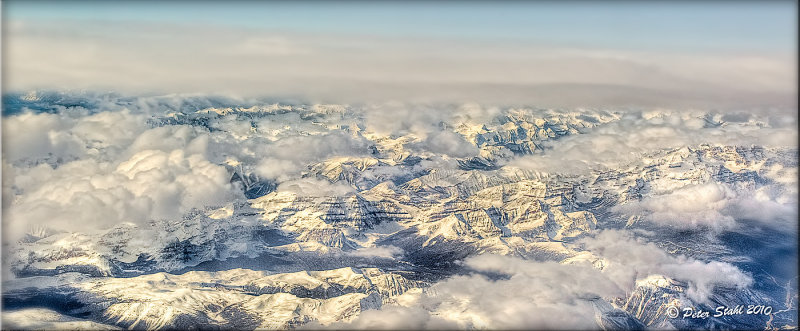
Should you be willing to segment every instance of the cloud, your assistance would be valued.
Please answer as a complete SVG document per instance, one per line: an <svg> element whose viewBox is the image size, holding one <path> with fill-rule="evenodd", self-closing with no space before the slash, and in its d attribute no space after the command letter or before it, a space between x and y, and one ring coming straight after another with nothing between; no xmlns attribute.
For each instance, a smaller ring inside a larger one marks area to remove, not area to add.
<svg viewBox="0 0 800 331"><path fill-rule="evenodd" d="M707 126L707 121L721 123L724 114L699 110L686 111L663 109L619 111L620 120L593 127L585 132L543 142L546 151L542 154L520 157L510 161L508 165L536 171L581 174L586 174L589 169L621 168L630 163L641 160L645 153L703 144L744 146L755 145L769 147L795 147L797 138L796 117L783 111L754 113L747 123L727 123L717 126Z"/></svg>
<svg viewBox="0 0 800 331"><path fill-rule="evenodd" d="M447 108L443 109L424 104L414 104L396 101L369 105L363 108L365 125L371 130L381 135L400 135L413 134L422 139L425 139L429 133L441 130L440 124L448 119L451 110Z"/></svg>
<svg viewBox="0 0 800 331"><path fill-rule="evenodd" d="M449 131L439 131L431 134L421 143L418 146L427 151L439 154L445 154L454 157L465 157L476 156L479 152L477 146L467 141L462 135Z"/></svg>
<svg viewBox="0 0 800 331"><path fill-rule="evenodd" d="M495 106L484 106L480 104L472 102L466 102L458 106L453 115L453 121L457 123L462 122L476 124L484 124L490 122L503 113L503 110Z"/></svg>
<svg viewBox="0 0 800 331"><path fill-rule="evenodd" d="M671 226L681 229L688 229L707 228L716 232L735 227L736 223L733 217L725 214L724 210L731 199L735 198L736 194L725 185L712 182L704 184L685 186L667 193L650 196L640 201L632 201L616 206L611 210L628 215L643 215L643 219L660 226Z"/></svg>
<svg viewBox="0 0 800 331"><path fill-rule="evenodd" d="M590 300L600 295L616 295L622 293L616 286L601 275L600 271L587 266L563 265L552 262L533 262L511 257L492 255L481 255L466 259L465 264L477 271L490 271L511 275L504 279L493 280L481 274L474 274L452 277L437 283L423 291L409 291L398 297L395 305L386 305L380 310L363 311L352 323L337 323L326 326L330 328L385 329L521 329L589 329L598 327L594 321L594 309Z"/></svg>
<svg viewBox="0 0 800 331"><path fill-rule="evenodd" d="M371 155L370 129L386 135L415 135L405 147L416 153L436 154L412 166L376 166L367 170L363 176L383 179L421 173L428 169L455 168L457 164L449 157L469 157L478 150L449 125L461 122L490 121L503 111L473 104L438 108L430 105L414 106L398 103L370 106L363 110L346 110L353 118L316 118L298 110L253 119L235 114L209 119L210 130L200 126L173 125L151 128L145 124L149 117L127 111L69 114L24 114L6 117L3 126L10 149L4 150L3 167L4 239L20 237L36 228L86 232L124 222L142 223L154 218L175 218L192 209L226 205L232 200L244 200L241 192L229 183L230 174L221 163L228 155L248 163L260 175L278 182L277 190L309 197L348 196L357 190L346 183L303 177L309 165L342 156ZM731 264L668 254L653 244L634 238L630 232L607 230L579 240L572 247L589 250L593 257L569 264L529 261L512 257L478 254L463 261L469 273L440 281L424 291L409 291L381 310L366 310L351 322L328 325L335 328L501 328L596 328L594 300L624 296L641 279L658 274L688 283L686 295L697 303L706 301L717 286L744 288L752 285L752 278ZM592 166L618 167L654 150L701 143L788 145L783 139L796 136L796 119L779 114L712 113L707 121L703 112L656 111L619 112L620 120L548 142L545 154L515 159L511 165L557 172L581 172ZM789 187L796 183L796 170L765 164L764 176L776 183L749 190L713 182L675 187L653 185L641 201L631 201L614 209L616 213L642 215L647 222L686 229L703 228L726 230L736 226L736 216L791 225L797 214L797 191ZM362 257L394 258L404 252L393 245L357 249L347 254ZM352 130L328 132L351 120L367 127L351 126ZM188 101L172 96L167 103L178 109ZM57 162L38 162L54 156L68 159ZM706 124L724 119L729 121L713 128ZM153 105L137 100L142 110Z"/></svg>
<svg viewBox="0 0 800 331"><path fill-rule="evenodd" d="M177 148L184 149L187 153L204 155L208 152L209 136L205 129L186 125L179 125L177 126L170 126L158 127L142 132L131 144L128 150L129 154L147 150L171 151Z"/></svg>
<svg viewBox="0 0 800 331"><path fill-rule="evenodd" d="M107 158L114 157L129 146L137 136L148 129L143 114L136 114L126 109L115 111L104 111L89 115L87 109L78 108L52 114L28 112L13 116L3 117L3 157L13 163L22 161L35 163L42 160L57 158L71 160L88 157Z"/></svg>
<svg viewBox="0 0 800 331"><path fill-rule="evenodd" d="M726 206L725 213L734 217L738 220L755 220L763 224L788 232L797 231L798 204L797 199L796 185L791 185L782 186L773 185L759 188L753 191L747 191L739 194L735 199L731 199ZM786 186L790 190L783 190Z"/></svg>
<svg viewBox="0 0 800 331"><path fill-rule="evenodd" d="M89 231L110 227L123 222L141 223L152 219L175 218L192 209L223 204L227 201L241 196L241 192L229 183L230 175L224 167L211 163L205 156L208 149L208 135L195 127L173 126L144 130L142 118L125 113L101 113L76 119L67 119L61 124L55 124L47 114L25 114L8 118L3 124L5 129L18 122L33 121L39 127L50 131L52 137L68 137L74 147L69 151L78 158L55 163L23 164L14 165L4 162L4 239L12 241L20 238L34 228L61 231ZM43 157L43 152L58 147L52 140L37 140L22 132L15 136L5 130L5 144L40 147L28 151L26 157Z"/></svg>
<svg viewBox="0 0 800 331"><path fill-rule="evenodd" d="M797 216L796 192L785 189L794 187L784 184L770 184L755 188L739 188L735 190L725 184L710 181L703 184L687 185L673 189L661 190L654 190L646 197L641 200L629 201L612 207L611 211L627 216L641 216L642 220L658 226L672 227L683 230L710 230L710 233L719 233L726 230L739 230L742 221L755 220L762 224L789 231L797 225L793 223Z"/></svg>
<svg viewBox="0 0 800 331"><path fill-rule="evenodd" d="M362 137L350 135L342 131L334 131L316 135L303 135L286 137L266 145L262 149L261 155L265 156L259 163L256 168L257 173L269 179L276 179L282 181L308 170L308 166L314 163L320 162L332 156L340 157L345 156L362 156L369 155L369 141Z"/></svg>
<svg viewBox="0 0 800 331"><path fill-rule="evenodd" d="M3 122L4 136L14 138L3 142L3 151L4 159L14 162L26 159L40 159L52 156L58 158L82 156L84 152L79 141L70 135L65 129L71 127L73 120L54 114L37 114L27 113L16 116L5 118Z"/></svg>
<svg viewBox="0 0 800 331"><path fill-rule="evenodd" d="M256 169L256 173L269 179L285 179L288 174L298 173L301 169L302 165L296 162L289 160L285 160L267 157L259 163Z"/></svg>
<svg viewBox="0 0 800 331"><path fill-rule="evenodd" d="M366 310L350 322L330 324L324 327L336 329L528 329L594 329L600 327L595 321L597 312L593 302L625 296L635 288L637 280L654 275L661 275L688 283L686 296L695 302L706 302L716 286L744 288L752 284L752 278L731 264L714 261L704 262L683 256L675 256L668 254L654 245L635 238L629 231L605 230L592 237L583 238L579 243L601 261L599 265L591 260L577 260L568 264L531 261L515 257L487 254L472 256L462 262L470 270L469 274L450 277L423 290L411 290L396 298L394 303L386 304L379 310ZM316 324L308 324L312 328L323 327Z"/></svg>
<svg viewBox="0 0 800 331"><path fill-rule="evenodd" d="M715 286L723 286L741 289L749 286L754 282L752 278L731 264L717 261L705 262L680 255L676 256L670 255L654 245L635 238L630 232L619 230L604 230L593 237L585 238L580 240L585 249L604 259L603 273L622 288L630 290L637 279L642 279L650 275L662 275L688 283L687 296L696 302L706 303Z"/></svg>
<svg viewBox="0 0 800 331"><path fill-rule="evenodd" d="M193 208L203 208L209 205L219 205L242 194L228 183L229 175L225 168L210 163L198 154L187 155L183 150L175 150L169 153L155 150L146 150L136 154L116 167L107 163L99 163L89 160L74 161L53 169L44 164L27 171L19 171L15 177L16 187L23 192L10 206L6 223L6 233L18 238L34 226L43 226L57 230L78 231L90 231L94 229L110 227L123 222L141 223L153 219L177 217Z"/></svg>
<svg viewBox="0 0 800 331"><path fill-rule="evenodd" d="M234 56L239 55L244 56L248 55L261 56L286 56L308 54L310 51L302 46L298 45L288 38L281 36L264 36L262 37L252 37L242 40L239 44L228 50Z"/></svg>
<svg viewBox="0 0 800 331"><path fill-rule="evenodd" d="M325 134L309 136L296 136L281 139L266 147L266 151L270 156L286 160L315 161L319 161L333 155L340 156L355 156L368 153L369 141L362 137L350 135L341 131L335 131Z"/></svg>
<svg viewBox="0 0 800 331"><path fill-rule="evenodd" d="M248 95L300 96L332 102L352 102L398 100L477 101L507 103L536 103L550 106L631 105L661 106L712 105L731 107L743 105L773 104L796 105L795 56L765 52L758 54L691 54L556 47L534 43L425 38L382 38L358 36L346 33L315 35L218 26L200 26L135 22L37 21L12 17L6 32L7 89L64 88L110 89L129 92L206 93Z"/></svg>

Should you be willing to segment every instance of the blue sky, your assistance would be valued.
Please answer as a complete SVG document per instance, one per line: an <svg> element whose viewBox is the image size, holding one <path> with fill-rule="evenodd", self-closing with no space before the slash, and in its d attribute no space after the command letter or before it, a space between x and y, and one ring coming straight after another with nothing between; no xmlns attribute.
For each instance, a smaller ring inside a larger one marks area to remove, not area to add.
<svg viewBox="0 0 800 331"><path fill-rule="evenodd" d="M577 47L598 47L627 50L700 51L764 51L795 52L796 4L791 1L673 1L639 2L630 1L506 2L380 2L262 2L184 1L166 2L144 1L25 1L3 1L5 19L44 20L62 19L79 20L148 21L244 27L283 32L365 34L363 35L421 38L484 39L532 42Z"/></svg>

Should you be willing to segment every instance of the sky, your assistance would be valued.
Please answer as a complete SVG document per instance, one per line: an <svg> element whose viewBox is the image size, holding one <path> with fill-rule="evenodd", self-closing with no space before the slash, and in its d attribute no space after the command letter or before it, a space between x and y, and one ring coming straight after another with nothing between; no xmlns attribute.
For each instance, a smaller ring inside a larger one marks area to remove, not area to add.
<svg viewBox="0 0 800 331"><path fill-rule="evenodd" d="M694 51L738 51L747 52L769 50L788 52L794 51L796 17L792 1L740 2L583 2L413 2L391 2L373 3L357 1L347 2L194 2L60 1L12 2L6 5L6 17L35 20L98 20L188 23L197 23L325 34L333 32L387 36L497 39L546 42L559 45L596 46L629 49L654 49L665 51L675 48Z"/></svg>
<svg viewBox="0 0 800 331"><path fill-rule="evenodd" d="M389 98L400 99L438 96L448 98L495 96L511 99L526 95L552 95L553 86L572 85L571 93L553 99L582 98L588 102L633 94L657 103L678 97L687 100L723 100L736 96L736 102L790 99L796 94L796 3L791 1L729 2L715 1L686 2L654 1L483 2L479 1L405 2L333 2L91 1L3 1L4 32L8 89L76 87L157 92L217 92L250 94L267 93L315 96L328 99ZM614 87L614 92L593 92L604 96L592 97L585 86Z"/></svg>

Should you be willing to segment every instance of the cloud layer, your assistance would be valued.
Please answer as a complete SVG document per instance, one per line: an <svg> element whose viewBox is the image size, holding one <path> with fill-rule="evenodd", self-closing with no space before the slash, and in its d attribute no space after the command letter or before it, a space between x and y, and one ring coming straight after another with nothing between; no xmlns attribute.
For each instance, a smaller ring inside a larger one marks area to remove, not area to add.
<svg viewBox="0 0 800 331"><path fill-rule="evenodd" d="M314 35L266 30L134 22L121 23L84 21L44 22L16 18L8 22L4 43L7 48L6 88L17 90L36 88L97 88L136 92L230 93L237 95L264 95L299 96L334 102L397 100L476 101L570 106L591 105L637 105L660 106L714 105L721 106L772 104L795 105L796 64L792 54L692 54L555 47L522 43L391 37L380 38L346 34Z"/></svg>

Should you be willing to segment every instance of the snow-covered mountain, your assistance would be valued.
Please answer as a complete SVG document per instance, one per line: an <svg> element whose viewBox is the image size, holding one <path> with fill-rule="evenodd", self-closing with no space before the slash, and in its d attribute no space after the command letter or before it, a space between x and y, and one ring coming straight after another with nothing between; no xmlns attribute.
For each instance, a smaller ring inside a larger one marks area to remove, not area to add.
<svg viewBox="0 0 800 331"><path fill-rule="evenodd" d="M41 154L4 150L4 217L35 229L4 243L3 317L9 327L35 327L25 321L39 315L53 328L113 327L139 329L224 328L229 329L381 326L359 322L403 309L426 316L424 327L503 328L474 306L465 306L476 293L458 294L455 281L489 282L517 300L554 310L553 317L586 310L592 326L609 329L670 328L753 328L796 326L797 271L775 265L796 263L798 146L775 137L797 137L780 113L753 115L746 120L728 121L715 112L510 108L498 109L467 105L392 111L373 105L304 105L207 98L146 98L75 96L6 95L4 124L43 120L54 113L70 121L51 128ZM569 283L575 272L558 273L561 267L596 276L582 291L563 290L546 297L529 297L515 284ZM713 309L740 305L770 305L771 313L702 318L669 317L671 308ZM114 220L67 227L64 223L83 202L79 196L94 199L124 214L90 215ZM145 182L155 171L183 164L206 171L175 172ZM164 150L162 165L147 165L141 152ZM97 173L67 172L81 162L96 162ZM508 259L499 266L475 262L479 256ZM25 137L8 136L10 143L26 144ZM122 146L97 142L111 136ZM127 129L122 133L107 129L113 124ZM107 114L121 114L122 119L104 120ZM479 296L493 303L496 293ZM563 327L585 327L564 321ZM155 193L159 201L144 200Z"/></svg>

